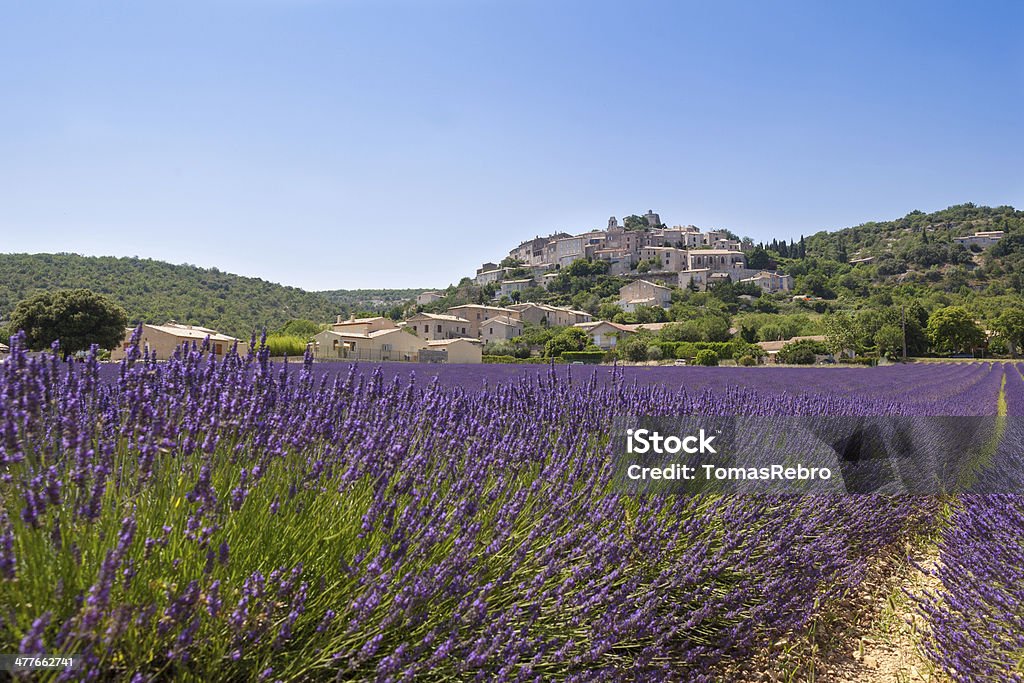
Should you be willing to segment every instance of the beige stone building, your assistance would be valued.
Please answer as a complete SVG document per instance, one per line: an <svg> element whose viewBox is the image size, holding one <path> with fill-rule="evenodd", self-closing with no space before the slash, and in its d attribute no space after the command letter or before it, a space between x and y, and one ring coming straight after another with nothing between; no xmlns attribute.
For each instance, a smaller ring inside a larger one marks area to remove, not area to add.
<svg viewBox="0 0 1024 683"><path fill-rule="evenodd" d="M730 272L746 270L746 257L742 252L725 249L695 249L687 252L688 256L687 270L696 270L706 268L714 272Z"/></svg>
<svg viewBox="0 0 1024 683"><path fill-rule="evenodd" d="M139 350L144 353L148 350L151 356L155 355L158 360L167 360L180 345L194 343L198 348L208 337L211 351L216 355L224 355L237 343L239 353L245 353L248 347L247 343L211 329L198 326L178 324L172 321L162 325L142 324L142 336L139 340ZM111 350L111 361L119 361L125 358L135 328L128 328L120 346Z"/></svg>
<svg viewBox="0 0 1024 683"><path fill-rule="evenodd" d="M426 347L425 341L397 327L361 333L357 332L328 330L314 335L314 357L319 360L388 361L416 361L420 350Z"/></svg>
<svg viewBox="0 0 1024 683"><path fill-rule="evenodd" d="M510 340L521 335L523 330L522 321L516 317L512 317L508 315L499 315L484 321L480 325L480 338L485 343Z"/></svg>
<svg viewBox="0 0 1024 683"><path fill-rule="evenodd" d="M426 291L428 292L423 292L416 296L416 304L421 306L426 305L443 298L444 295L435 291Z"/></svg>
<svg viewBox="0 0 1024 683"><path fill-rule="evenodd" d="M511 297L513 294L520 293L532 287L536 286L532 278L523 278L525 279L503 280L496 294L496 298L507 297Z"/></svg>
<svg viewBox="0 0 1024 683"><path fill-rule="evenodd" d="M739 280L742 283L754 284L767 293L784 292L788 292L792 290L793 286L793 278L792 276L770 271L761 271L755 276Z"/></svg>
<svg viewBox="0 0 1024 683"><path fill-rule="evenodd" d="M420 313L407 319L406 328L411 329L414 334L425 341L443 339L451 339L475 336L472 330L473 323L466 319L452 315Z"/></svg>
<svg viewBox="0 0 1024 683"><path fill-rule="evenodd" d="M461 338L457 339L441 339L428 341L423 355L444 352L444 358L439 355L430 359L434 362L440 362L470 364L477 364L482 363L482 343L478 339Z"/></svg>
<svg viewBox="0 0 1024 683"><path fill-rule="evenodd" d="M550 326L571 326L581 322L589 322L593 319L589 313L572 309L530 302L525 303L513 304L507 308L517 311L521 320L534 324Z"/></svg>
<svg viewBox="0 0 1024 683"><path fill-rule="evenodd" d="M574 326L585 331L597 347L606 350L614 349L619 341L634 333L625 326L605 321L595 321L587 323L580 323Z"/></svg>
<svg viewBox="0 0 1024 683"><path fill-rule="evenodd" d="M649 246L640 248L639 253L640 260L646 260L650 262L656 261L661 263L661 269L676 272L686 269L688 264L687 254L686 250L673 247L663 246Z"/></svg>
<svg viewBox="0 0 1024 683"><path fill-rule="evenodd" d="M697 291L705 291L708 283L711 272L709 268L680 271L678 275L678 286L681 288L688 288L692 285Z"/></svg>
<svg viewBox="0 0 1024 683"><path fill-rule="evenodd" d="M341 333L362 334L389 329L396 329L397 325L394 321L389 318L380 316L364 318L353 318L345 319L339 316L336 322L331 326L333 331Z"/></svg>
<svg viewBox="0 0 1024 683"><path fill-rule="evenodd" d="M506 316L519 319L519 313L511 308L473 304L466 304L447 308L447 314L470 322L469 332L461 336L480 337L480 325L486 320L499 316Z"/></svg>
<svg viewBox="0 0 1024 683"><path fill-rule="evenodd" d="M671 304L671 288L644 280L637 280L622 287L619 292L620 298L618 304L625 312L634 312L638 306L646 306L666 308Z"/></svg>

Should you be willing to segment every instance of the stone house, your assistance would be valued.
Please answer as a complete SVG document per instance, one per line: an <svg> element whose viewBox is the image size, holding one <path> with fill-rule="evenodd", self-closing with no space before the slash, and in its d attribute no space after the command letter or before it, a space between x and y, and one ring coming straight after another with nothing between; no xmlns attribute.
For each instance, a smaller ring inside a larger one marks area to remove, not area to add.
<svg viewBox="0 0 1024 683"><path fill-rule="evenodd" d="M208 338L213 355L224 355L237 343L239 353L245 353L248 343L208 328L191 325L183 325L172 321L162 325L142 324L142 335L139 340L139 348L141 352L149 351L150 355L160 360L167 360L180 345L193 343L198 347ZM135 328L128 328L120 346L111 350L111 361L119 361L125 358Z"/></svg>
<svg viewBox="0 0 1024 683"><path fill-rule="evenodd" d="M424 313L419 313L407 319L406 328L411 330L415 335L424 340L453 339L473 336L471 322L463 318L451 315Z"/></svg>

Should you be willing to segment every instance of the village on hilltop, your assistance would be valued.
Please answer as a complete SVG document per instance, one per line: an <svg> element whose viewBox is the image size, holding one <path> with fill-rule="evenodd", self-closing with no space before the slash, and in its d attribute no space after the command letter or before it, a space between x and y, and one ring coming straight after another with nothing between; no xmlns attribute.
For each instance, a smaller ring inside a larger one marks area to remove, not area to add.
<svg viewBox="0 0 1024 683"><path fill-rule="evenodd" d="M794 286L793 276L771 268L774 262L751 268L747 258L756 251L753 243L726 230L701 230L692 225L667 227L651 209L643 216L628 216L621 225L615 217L610 217L606 228L573 235L562 232L526 240L513 249L498 263L486 262L470 281L479 295L476 303L451 303L450 292L424 291L409 302L403 315L339 316L308 340L315 360L388 361L452 363L481 363L496 345L519 343L530 328L578 330L585 336L587 350L612 352L620 342L639 332L658 333L668 322L642 317L635 322L623 321L630 314L669 309L680 290L703 292L724 283L739 285L740 297L753 298L750 294L789 294ZM594 268L621 284L615 304L599 316L577 308L524 299L539 297L561 276L580 266ZM171 322L161 325L143 324L141 348L158 358L168 358L180 344L209 340L211 352L220 356L236 344L243 349L246 343L208 328ZM1004 237L1003 231L981 231L954 240L964 246L987 247ZM772 358L786 341L821 341L820 337L758 340L754 356ZM113 351L112 360L119 360L128 352L131 330L120 347ZM799 293L791 300L808 302L818 298ZM849 263L870 262L870 256Z"/></svg>

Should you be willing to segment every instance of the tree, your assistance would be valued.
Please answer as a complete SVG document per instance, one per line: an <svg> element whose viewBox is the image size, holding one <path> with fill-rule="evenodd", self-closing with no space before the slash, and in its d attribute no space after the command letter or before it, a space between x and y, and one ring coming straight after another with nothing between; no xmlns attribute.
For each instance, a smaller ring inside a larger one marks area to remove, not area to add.
<svg viewBox="0 0 1024 683"><path fill-rule="evenodd" d="M698 351L695 357L694 361L696 365L707 366L717 366L719 358L716 352L710 349L704 349Z"/></svg>
<svg viewBox="0 0 1024 683"><path fill-rule="evenodd" d="M822 343L807 339L794 342L790 342L782 347L777 354L777 361L782 363L804 365L811 365L815 363L817 354L827 352L827 348Z"/></svg>
<svg viewBox="0 0 1024 683"><path fill-rule="evenodd" d="M571 351L581 351L585 349L590 341L589 337L582 329L576 328L565 328L555 336L548 341L545 346L545 352L548 357L560 357L564 352Z"/></svg>
<svg viewBox="0 0 1024 683"><path fill-rule="evenodd" d="M623 220L623 226L626 231L642 231L647 230L649 226L643 217L634 214L625 217Z"/></svg>
<svg viewBox="0 0 1024 683"><path fill-rule="evenodd" d="M628 360L637 362L646 360L648 357L648 349L651 345L653 340L653 336L646 332L641 332L627 337L618 343L616 349L619 356Z"/></svg>
<svg viewBox="0 0 1024 683"><path fill-rule="evenodd" d="M294 336L309 339L325 329L329 327L306 319L292 319L279 328L275 334L281 336Z"/></svg>
<svg viewBox="0 0 1024 683"><path fill-rule="evenodd" d="M874 342L880 357L884 357L890 360L896 360L902 356L903 334L902 328L892 324L884 324L877 332L874 338Z"/></svg>
<svg viewBox="0 0 1024 683"><path fill-rule="evenodd" d="M845 312L823 315L822 322L826 339L826 346L833 355L840 356L847 348L856 351L857 341L856 325L853 316Z"/></svg>
<svg viewBox="0 0 1024 683"><path fill-rule="evenodd" d="M752 269L766 269L775 267L775 263L770 254L761 247L755 247L747 257L748 267Z"/></svg>
<svg viewBox="0 0 1024 683"><path fill-rule="evenodd" d="M49 347L54 341L59 340L62 351L66 356L71 353L89 349L92 344L108 349L115 347L123 340L128 320L126 311L108 298L86 289L75 289L44 292L19 303L11 315L9 327L12 331L24 331L27 348L39 350Z"/></svg>
<svg viewBox="0 0 1024 683"><path fill-rule="evenodd" d="M1018 309L1006 309L1001 312L991 324L992 329L1006 342L1013 357L1017 357L1019 349L1024 346L1024 310Z"/></svg>
<svg viewBox="0 0 1024 683"><path fill-rule="evenodd" d="M972 351L984 343L984 334L972 317L965 309L955 306L947 306L932 313L929 319L927 327L927 335L932 346L937 352L955 353Z"/></svg>

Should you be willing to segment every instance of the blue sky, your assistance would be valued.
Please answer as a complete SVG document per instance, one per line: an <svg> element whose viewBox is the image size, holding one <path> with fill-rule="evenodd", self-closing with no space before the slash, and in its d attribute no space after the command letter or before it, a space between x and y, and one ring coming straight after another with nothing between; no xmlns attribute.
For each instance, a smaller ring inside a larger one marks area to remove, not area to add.
<svg viewBox="0 0 1024 683"><path fill-rule="evenodd" d="M493 0L206 0L199 2L0 2L0 250L150 257L205 266L311 289L447 285L532 236L604 226L608 218L655 209L667 223L729 228L755 239L784 238L961 203L1024 205L1024 2L644 2Z"/></svg>

